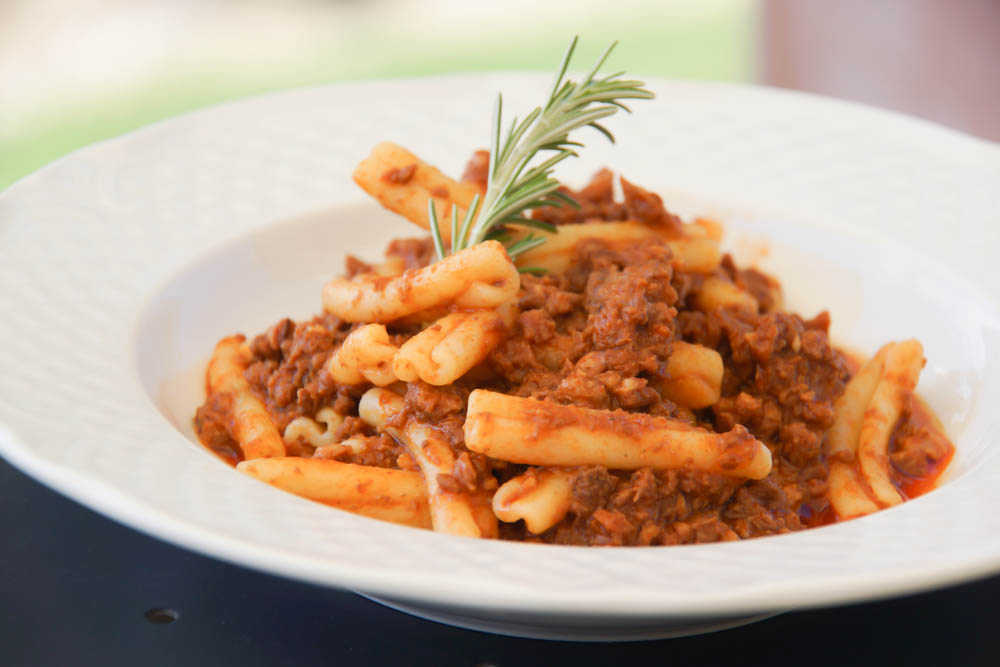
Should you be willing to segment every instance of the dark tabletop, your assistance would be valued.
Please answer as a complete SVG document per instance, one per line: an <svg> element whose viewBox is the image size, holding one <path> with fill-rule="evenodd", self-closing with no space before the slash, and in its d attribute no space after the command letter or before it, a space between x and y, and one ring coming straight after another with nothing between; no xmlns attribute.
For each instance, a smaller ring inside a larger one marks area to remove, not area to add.
<svg viewBox="0 0 1000 667"><path fill-rule="evenodd" d="M436 666L617 665L765 664L816 667L823 665L1000 665L1000 577L889 601L785 614L750 626L702 636L648 642L587 644L509 638L449 627L396 612L354 594L291 581L200 556L121 526L36 483L0 459L0 587L2 606L0 629L0 666L108 666L293 665L432 665Z"/></svg>

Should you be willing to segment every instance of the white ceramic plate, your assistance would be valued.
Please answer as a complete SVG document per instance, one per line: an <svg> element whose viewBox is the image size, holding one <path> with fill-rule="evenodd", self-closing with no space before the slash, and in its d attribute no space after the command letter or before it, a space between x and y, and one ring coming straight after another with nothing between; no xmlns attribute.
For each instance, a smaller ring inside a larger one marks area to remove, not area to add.
<svg viewBox="0 0 1000 667"><path fill-rule="evenodd" d="M583 549L462 539L376 522L313 504L238 475L194 443L189 420L201 398L201 369L216 339L235 330L253 334L283 316L302 317L319 310L320 285L340 269L345 251L375 258L389 238L415 231L368 200L350 181L351 168L378 140L393 139L457 175L472 149L486 144L492 97L502 89L509 109L524 111L543 96L548 77L492 74L356 84L293 91L199 111L75 153L21 181L0 196L0 450L10 461L56 489L124 523L180 545L251 567L321 584L355 589L409 611L457 624L523 635L593 639L659 637L718 628L781 610L877 598L961 581L1000 571L1000 442L1000 343L997 185L1000 181L1000 150L995 146L911 119L824 99L754 88L653 80L658 99L611 123L620 143L613 148L595 134L583 158L561 174L575 184L605 163L664 195L669 206L684 214L709 213L725 219L734 251L782 277L791 305L808 315L829 307L838 342L869 353L886 340L916 335L930 358L919 388L941 415L959 450L942 489L868 518L795 534L727 544L635 549Z"/></svg>

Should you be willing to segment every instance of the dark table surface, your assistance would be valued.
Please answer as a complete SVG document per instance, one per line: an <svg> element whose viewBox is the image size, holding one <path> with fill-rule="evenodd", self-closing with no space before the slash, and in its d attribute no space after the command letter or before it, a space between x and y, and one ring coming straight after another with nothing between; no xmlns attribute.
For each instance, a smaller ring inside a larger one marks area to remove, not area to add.
<svg viewBox="0 0 1000 667"><path fill-rule="evenodd" d="M587 644L509 638L449 627L396 612L354 594L273 577L189 552L117 524L38 484L0 459L0 587L2 606L0 629L0 666L235 665L389 665L480 666L660 664L791 665L814 667L821 665L1000 665L1000 577L895 600L786 614L750 626L702 636L648 642Z"/></svg>

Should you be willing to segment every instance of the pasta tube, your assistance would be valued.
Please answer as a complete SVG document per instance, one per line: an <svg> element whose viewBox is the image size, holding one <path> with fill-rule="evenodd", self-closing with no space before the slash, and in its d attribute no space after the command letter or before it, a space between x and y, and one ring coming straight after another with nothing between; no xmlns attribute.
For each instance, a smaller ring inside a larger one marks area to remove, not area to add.
<svg viewBox="0 0 1000 667"><path fill-rule="evenodd" d="M828 479L831 504L838 516L844 519L857 517L873 513L879 509L862 483L854 466L836 458L837 454L852 460L856 459L858 439L865 412L883 371L885 355L888 348L884 347L848 382L844 392L834 403L834 421L826 435L826 450L831 459Z"/></svg>
<svg viewBox="0 0 1000 667"><path fill-rule="evenodd" d="M661 236L655 228L633 221L619 222L591 222L559 226L557 234L549 234L543 231L532 231L546 238L546 242L522 254L518 259L518 263L524 266L540 267L556 273L566 272L571 262L573 248L581 240L591 238L622 242ZM721 252L716 241L705 235L671 237L668 242L680 270L701 273L709 273L715 270L721 261Z"/></svg>
<svg viewBox="0 0 1000 667"><path fill-rule="evenodd" d="M536 534L544 532L559 522L570 509L572 500L572 488L569 475L562 471L547 469L529 469L529 471L506 482L498 489L493 498L492 505L494 514L502 521L510 523L523 519L529 532Z"/></svg>
<svg viewBox="0 0 1000 667"><path fill-rule="evenodd" d="M276 487L303 497L362 515L411 526L429 528L431 524L427 500L422 479L418 473L407 471L359 465L324 459L293 457L282 457L239 462L237 470Z"/></svg>
<svg viewBox="0 0 1000 667"><path fill-rule="evenodd" d="M724 232L722 224L718 221L711 218L699 217L692 223L688 223L684 225L685 233L704 235L717 242L721 242Z"/></svg>
<svg viewBox="0 0 1000 667"><path fill-rule="evenodd" d="M470 393L464 432L466 445L470 450L517 463L544 466L602 465L609 468L627 470L645 467L672 469L688 468L704 472L756 479L763 479L771 469L771 452L739 424L726 434L715 434L675 420L638 413L589 409L480 390Z"/></svg>
<svg viewBox="0 0 1000 667"><path fill-rule="evenodd" d="M407 150L391 142L381 142L373 148L371 155L358 164L353 174L354 181L384 207L407 218L424 229L429 231L428 200L433 198L443 239L449 242L451 233L450 224L452 203L459 208L459 219L462 220L473 198L480 191L475 185L456 181L444 175L436 168L426 163Z"/></svg>
<svg viewBox="0 0 1000 667"><path fill-rule="evenodd" d="M892 344L886 355L882 376L871 398L858 437L858 457L862 474L872 490L875 500L886 506L898 505L903 499L889 478L889 465L888 452L890 435L901 414L907 397L915 388L925 361L921 344L914 339Z"/></svg>
<svg viewBox="0 0 1000 667"><path fill-rule="evenodd" d="M466 492L447 492L440 487L439 476L452 473L456 458L449 445L437 431L428 425L410 418L404 426L390 425L390 419L404 410L405 405L402 397L389 390L372 388L363 395L359 404L359 413L362 419L380 431L389 433L403 445L420 468L426 489L434 531L469 537L497 537L496 519L491 514L476 511L476 501ZM478 524L477 517L481 522L485 516L487 525Z"/></svg>
<svg viewBox="0 0 1000 667"><path fill-rule="evenodd" d="M693 297L693 307L703 312L710 313L720 307L731 306L745 309L757 314L759 310L759 304L753 296L730 281L716 277L709 277L704 280L701 288Z"/></svg>
<svg viewBox="0 0 1000 667"><path fill-rule="evenodd" d="M300 439L316 448L334 444L334 436L337 429L345 419L328 406L318 411L314 419L307 417L298 417L294 419L287 425L283 434L283 441L290 446ZM319 422L324 423L323 427L319 426Z"/></svg>
<svg viewBox="0 0 1000 667"><path fill-rule="evenodd" d="M668 377L658 383L661 394L678 405L692 409L701 409L712 405L718 401L721 395L721 387L724 368L722 359L718 352L705 346L674 341L672 353L667 361L667 373Z"/></svg>
<svg viewBox="0 0 1000 667"><path fill-rule="evenodd" d="M520 276L501 243L491 240L472 246L421 269L409 271L400 276L388 279L364 273L351 280L337 278L326 284L323 290L323 303L326 310L347 321L356 322L389 322L436 306L454 303L461 308L492 308L515 298L520 286Z"/></svg>
<svg viewBox="0 0 1000 667"><path fill-rule="evenodd" d="M337 383L353 385L367 381L377 386L386 386L398 380L392 369L392 363L398 349L390 340L384 325L370 324L354 330L335 353L331 355L326 367L329 374Z"/></svg>
<svg viewBox="0 0 1000 667"><path fill-rule="evenodd" d="M677 263L677 267L682 271L706 274L713 272L720 264L722 254L717 241L709 237L695 236L684 236L669 239L668 243Z"/></svg>
<svg viewBox="0 0 1000 667"><path fill-rule="evenodd" d="M402 274L406 271L405 261L402 257L396 256L390 256L381 263L374 267L374 273L381 276L388 277L394 277Z"/></svg>
<svg viewBox="0 0 1000 667"><path fill-rule="evenodd" d="M843 393L834 403L834 420L827 432L826 451L832 455L842 452L856 453L858 439L865 414L883 372L886 355L890 346L887 345L880 349L877 354L862 367L847 384Z"/></svg>
<svg viewBox="0 0 1000 667"><path fill-rule="evenodd" d="M915 389L924 361L921 344L913 339L905 342L887 344L856 373L834 405L834 421L826 435L826 450L831 459L829 478L831 503L838 516L843 519L867 515L883 507L899 504L903 499L889 478L888 450L891 433L900 416L907 396ZM844 461L857 460L857 466Z"/></svg>
<svg viewBox="0 0 1000 667"><path fill-rule="evenodd" d="M243 374L252 359L252 355L243 336L233 336L221 339L216 346L207 368L207 389L209 394L224 394L229 396L232 402L231 414L228 427L231 436L239 446L245 459L284 456L286 452L282 438L263 404L253 393Z"/></svg>
<svg viewBox="0 0 1000 667"><path fill-rule="evenodd" d="M392 365L393 374L402 381L411 382L420 379L430 384L439 386L451 383L483 360L500 341L504 331L500 316L493 310L453 313L442 318L428 328L411 338L400 347Z"/></svg>
<svg viewBox="0 0 1000 667"><path fill-rule="evenodd" d="M832 460L830 464L828 479L829 495L832 507L840 519L856 518L876 512L880 508L870 497L868 492L853 466L838 460Z"/></svg>

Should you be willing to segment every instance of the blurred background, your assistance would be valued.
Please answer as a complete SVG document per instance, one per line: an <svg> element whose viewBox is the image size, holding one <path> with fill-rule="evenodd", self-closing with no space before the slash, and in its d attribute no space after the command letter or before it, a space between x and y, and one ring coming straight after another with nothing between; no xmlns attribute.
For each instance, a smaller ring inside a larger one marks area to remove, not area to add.
<svg viewBox="0 0 1000 667"><path fill-rule="evenodd" d="M591 59L612 39L622 40L613 61L635 74L775 85L842 97L902 111L1000 142L1000 0L572 0L506 0L488 3L466 0L11 0L0 0L0 189L71 150L175 114L225 100L296 86L350 80L496 69L553 69L572 34L583 37L578 63Z"/></svg>

